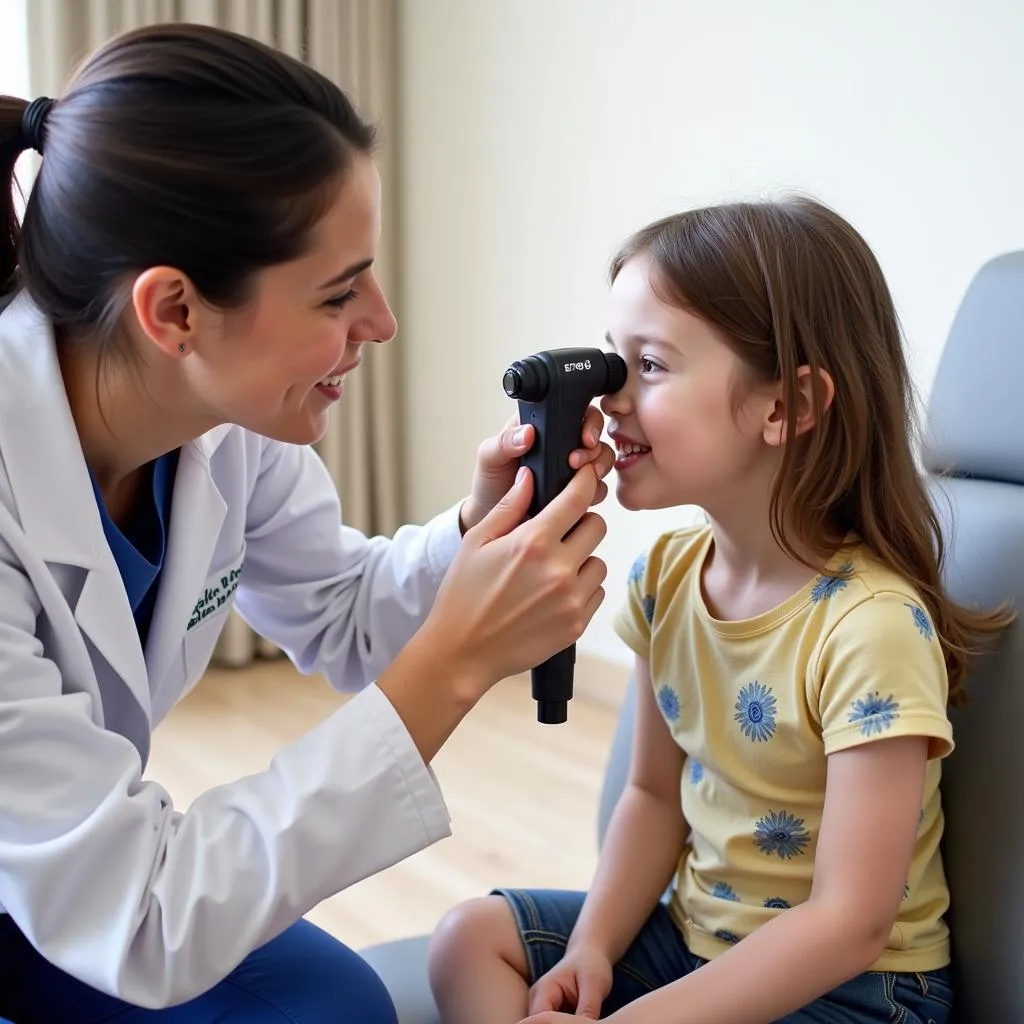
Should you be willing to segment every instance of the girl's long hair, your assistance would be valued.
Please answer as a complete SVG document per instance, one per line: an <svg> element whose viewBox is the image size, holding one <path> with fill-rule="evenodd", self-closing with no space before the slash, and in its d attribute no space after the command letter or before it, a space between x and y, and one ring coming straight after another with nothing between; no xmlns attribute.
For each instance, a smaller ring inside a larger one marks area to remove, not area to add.
<svg viewBox="0 0 1024 1024"><path fill-rule="evenodd" d="M815 389L817 427L797 437L793 418L771 497L771 528L780 546L793 557L806 562L797 549L837 534L854 533L887 565L917 589L935 627L948 670L950 704L962 704L969 655L1014 618L1005 608L987 612L957 605L947 596L940 581L944 549L940 524L914 457L917 419L898 317L882 270L864 239L848 222L818 202L800 197L775 202L727 204L684 212L650 224L627 241L612 261L612 280L630 258L647 257L653 268L653 285L665 302L686 310L717 328L757 381L781 381L787 408L795 408L798 367L827 371L834 383L834 399L826 412Z"/></svg>

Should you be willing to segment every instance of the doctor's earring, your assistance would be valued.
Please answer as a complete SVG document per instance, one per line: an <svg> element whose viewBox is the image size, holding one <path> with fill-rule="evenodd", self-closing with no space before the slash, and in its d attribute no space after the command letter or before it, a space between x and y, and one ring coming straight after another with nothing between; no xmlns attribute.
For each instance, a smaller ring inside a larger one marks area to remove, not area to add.
<svg viewBox="0 0 1024 1024"><path fill-rule="evenodd" d="M186 345L183 343L178 343L178 352L181 354L185 354L186 350Z"/></svg>

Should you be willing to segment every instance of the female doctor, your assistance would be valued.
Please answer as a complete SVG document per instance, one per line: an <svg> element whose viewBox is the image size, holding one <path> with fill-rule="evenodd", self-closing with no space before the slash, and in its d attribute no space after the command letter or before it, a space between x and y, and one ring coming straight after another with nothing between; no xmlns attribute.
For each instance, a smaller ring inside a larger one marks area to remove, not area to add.
<svg viewBox="0 0 1024 1024"><path fill-rule="evenodd" d="M395 1018L382 984L357 956L300 918L321 900L447 835L450 821L428 764L460 720L496 680L524 670L577 639L602 599L603 564L592 556L605 528L589 507L603 497L611 459L594 412L571 486L538 517L524 522L532 481L515 478L515 463L533 438L515 441L512 428L481 446L469 499L424 527L405 527L391 540L365 537L341 525L335 488L312 449L366 344L392 339L397 326L372 270L379 226L379 183L372 160L373 134L334 85L307 67L245 38L199 26L164 26L123 35L91 58L60 101L0 99L0 170L9 188L17 155L31 146L44 155L20 230L10 201L0 239L0 434L0 954L0 1016L17 1024L268 1021L376 1024ZM230 607L285 650L298 667L360 694L275 758L267 771L206 792L182 815L157 783L142 781L152 729L202 675Z"/></svg>

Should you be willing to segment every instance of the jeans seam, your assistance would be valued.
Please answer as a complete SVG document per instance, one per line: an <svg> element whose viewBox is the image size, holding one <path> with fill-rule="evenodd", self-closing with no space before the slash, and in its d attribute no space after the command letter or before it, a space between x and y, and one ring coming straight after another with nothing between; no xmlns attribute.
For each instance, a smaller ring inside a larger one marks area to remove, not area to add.
<svg viewBox="0 0 1024 1024"><path fill-rule="evenodd" d="M302 1021L260 992L254 990L241 984L236 980L229 976L224 979L225 983L250 996L259 1000L272 1009L281 1015L283 1019L293 1024L302 1024Z"/></svg>
<svg viewBox="0 0 1024 1024"><path fill-rule="evenodd" d="M932 991L928 976L925 972L913 972L913 976L916 980L921 996L932 1004L940 1006L947 1010L951 1011L953 1007L951 1002L947 1001L938 991ZM895 976L894 976L893 999L895 999ZM905 1007L902 1007L904 1014L908 1013Z"/></svg>
<svg viewBox="0 0 1024 1024"><path fill-rule="evenodd" d="M536 983L545 972L545 965L542 961L543 955L535 948L541 945L550 945L558 947L562 952L563 958L567 945L567 939L563 934L550 932L537 928L526 930L521 930L521 938L526 956L529 969L531 982Z"/></svg>
<svg viewBox="0 0 1024 1024"><path fill-rule="evenodd" d="M905 1007L895 1001L895 986L896 978L894 973L890 972L884 972L882 976L883 984L883 990L891 1012L891 1024L907 1024L907 1011Z"/></svg>
<svg viewBox="0 0 1024 1024"><path fill-rule="evenodd" d="M619 970L624 974L631 977L636 981L645 986L648 990L652 992L659 988L658 984L630 964L621 962L614 967Z"/></svg>
<svg viewBox="0 0 1024 1024"><path fill-rule="evenodd" d="M567 940L562 933L549 931L539 928L532 928L522 933L522 939L527 946L545 944L559 947L564 951L567 947ZM641 971L624 961L620 961L614 968L629 976L634 980L645 986L650 991L654 991L661 986ZM531 964L531 972L537 974L535 966Z"/></svg>
<svg viewBox="0 0 1024 1024"><path fill-rule="evenodd" d="M952 1010L953 1004L935 993L929 993L928 997L932 1002L942 1006L944 1009Z"/></svg>
<svg viewBox="0 0 1024 1024"><path fill-rule="evenodd" d="M540 930L540 917L536 905L528 892L522 891L520 895L530 919L530 931Z"/></svg>
<svg viewBox="0 0 1024 1024"><path fill-rule="evenodd" d="M650 991L654 991L661 987L658 983L630 964L626 960L622 960L614 967L646 987ZM684 944L684 950L694 961L692 968L688 968L684 962L685 974L680 976L688 976L708 962L691 954Z"/></svg>
<svg viewBox="0 0 1024 1024"><path fill-rule="evenodd" d="M567 948L567 940L563 933L559 932L553 932L538 928L531 928L524 932L522 936L524 941L528 943L545 943L560 946L563 948Z"/></svg>
<svg viewBox="0 0 1024 1024"><path fill-rule="evenodd" d="M930 990L927 975L923 976L926 993L933 1002L937 1003L946 1009L951 1011L953 1007L951 1001L949 1001L941 995L938 989L934 992Z"/></svg>

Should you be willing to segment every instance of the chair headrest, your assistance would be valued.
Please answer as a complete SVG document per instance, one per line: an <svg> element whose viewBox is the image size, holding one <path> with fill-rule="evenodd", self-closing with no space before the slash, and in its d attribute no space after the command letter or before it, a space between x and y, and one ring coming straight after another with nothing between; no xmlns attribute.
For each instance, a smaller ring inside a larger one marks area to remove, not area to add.
<svg viewBox="0 0 1024 1024"><path fill-rule="evenodd" d="M1012 252L991 260L979 270L970 285L956 315L942 355L929 402L923 454L928 470L970 477L1024 484L1024 252Z"/></svg>

